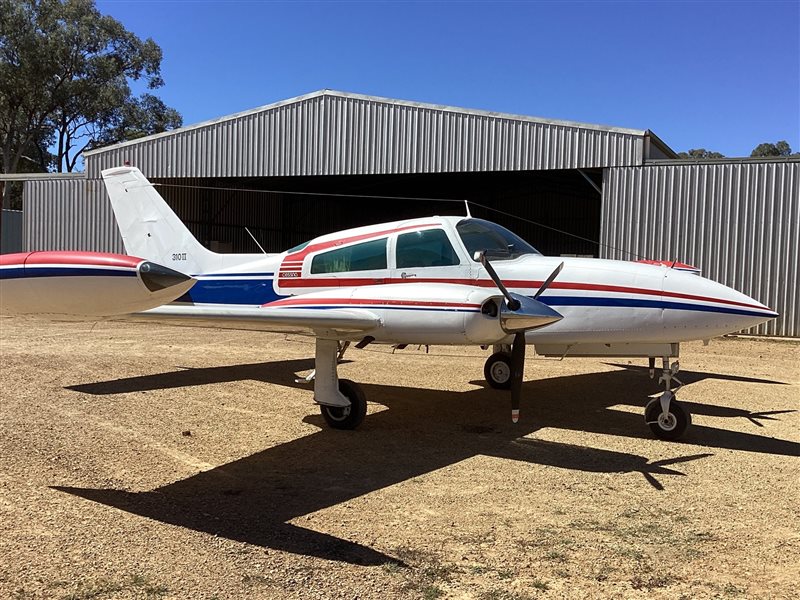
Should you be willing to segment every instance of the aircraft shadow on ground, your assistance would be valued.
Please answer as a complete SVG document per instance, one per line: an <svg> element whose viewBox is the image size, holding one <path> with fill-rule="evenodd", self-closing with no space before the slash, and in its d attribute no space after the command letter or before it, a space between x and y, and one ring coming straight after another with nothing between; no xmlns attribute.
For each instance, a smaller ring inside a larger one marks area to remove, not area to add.
<svg viewBox="0 0 800 600"><path fill-rule="evenodd" d="M514 426L510 421L509 393L484 388L458 392L380 385L364 385L367 398L389 408L368 416L359 431L336 431L325 429L148 492L132 493L108 489L55 488L75 495L160 521L260 546L351 563L373 565L397 559L356 542L298 526L292 520L479 455L587 472L614 473L640 473L652 487L661 490L664 476L684 475L670 466L710 457L709 453L683 455L651 462L646 456L523 438L543 426L644 438L651 437L641 415L607 408L611 405L643 402L647 395L658 391L657 385L639 374L621 370L550 378L525 383L521 422ZM295 387L293 371L311 368L311 361L301 360L187 370L70 387L83 393L108 394L253 379ZM793 456L800 455L800 443L697 425L690 430L687 441L714 447ZM696 414L746 418L749 412L723 407L687 403ZM321 415L308 416L305 421L322 426Z"/></svg>
<svg viewBox="0 0 800 600"><path fill-rule="evenodd" d="M176 371L69 386L65 389L93 395L106 395L176 388L249 380L253 380L282 385L294 385L295 372L314 369L314 358L282 361L202 368L180 367Z"/></svg>

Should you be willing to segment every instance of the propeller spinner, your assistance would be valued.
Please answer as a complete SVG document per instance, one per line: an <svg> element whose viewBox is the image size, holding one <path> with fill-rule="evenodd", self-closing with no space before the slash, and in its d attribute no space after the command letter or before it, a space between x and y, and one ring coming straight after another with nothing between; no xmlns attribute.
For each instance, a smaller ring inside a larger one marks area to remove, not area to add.
<svg viewBox="0 0 800 600"><path fill-rule="evenodd" d="M475 258L480 261L498 288L506 299L500 310L500 324L503 330L510 334L514 334L511 356L511 365L512 422L517 423L519 419L519 411L526 349L525 332L549 325L562 319L562 315L537 299L550 285L562 270L564 263L560 263L543 283L533 297L528 297L508 291L485 255L485 252L476 252Z"/></svg>

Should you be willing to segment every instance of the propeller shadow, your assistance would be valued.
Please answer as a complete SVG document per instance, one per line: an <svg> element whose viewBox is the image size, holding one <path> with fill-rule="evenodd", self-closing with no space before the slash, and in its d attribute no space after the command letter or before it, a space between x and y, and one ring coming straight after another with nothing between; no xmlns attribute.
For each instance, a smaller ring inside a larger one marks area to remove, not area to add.
<svg viewBox="0 0 800 600"><path fill-rule="evenodd" d="M529 450L532 454L531 461L537 464L590 472L609 473L627 473L640 472L649 484L657 490L664 490L663 486L654 475L674 475L685 476L685 473L667 468L665 466L711 457L712 453L702 453L651 462L646 457L630 454L546 441L521 438L511 442L515 449L520 448ZM514 455L497 455L503 458L515 459Z"/></svg>

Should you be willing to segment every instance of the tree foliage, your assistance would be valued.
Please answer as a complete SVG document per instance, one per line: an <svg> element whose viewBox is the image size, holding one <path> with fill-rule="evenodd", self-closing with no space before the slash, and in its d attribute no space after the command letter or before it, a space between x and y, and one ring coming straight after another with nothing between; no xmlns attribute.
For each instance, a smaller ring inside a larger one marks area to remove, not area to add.
<svg viewBox="0 0 800 600"><path fill-rule="evenodd" d="M687 151L678 153L678 157L684 159L711 159L724 158L724 155L718 152L708 150L700 148L702 149L691 149Z"/></svg>
<svg viewBox="0 0 800 600"><path fill-rule="evenodd" d="M783 140L775 143L760 143L751 153L750 157L776 157L791 156L792 152L791 148L787 141Z"/></svg>
<svg viewBox="0 0 800 600"><path fill-rule="evenodd" d="M120 22L99 12L92 0L0 0L0 169L4 172L18 172L24 163L42 170L73 171L83 150L170 129L182 125L181 115L148 92L135 97L129 85L134 81L141 81L149 91L164 85L160 71L162 51L152 39L142 40L124 28Z"/></svg>

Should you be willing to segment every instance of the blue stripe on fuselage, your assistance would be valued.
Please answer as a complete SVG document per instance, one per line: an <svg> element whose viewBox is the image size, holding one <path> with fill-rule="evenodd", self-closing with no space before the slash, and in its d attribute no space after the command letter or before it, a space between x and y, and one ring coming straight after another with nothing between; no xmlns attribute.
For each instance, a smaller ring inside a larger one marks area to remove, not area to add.
<svg viewBox="0 0 800 600"><path fill-rule="evenodd" d="M715 305L692 304L659 300L652 300L633 298L620 298L568 296L552 296L542 295L537 299L550 307L571 306L590 306L613 307L646 308L695 311L719 313L747 316L767 317L771 314L777 316L777 313L770 313L766 309L762 312L751 310Z"/></svg>
<svg viewBox="0 0 800 600"><path fill-rule="evenodd" d="M198 280L188 292L174 302L181 302L242 305L260 305L285 297L279 295L274 291L272 278L266 279L238 279L234 277L223 279L212 278L208 279L204 278ZM240 274L240 277L247 277L247 274Z"/></svg>
<svg viewBox="0 0 800 600"><path fill-rule="evenodd" d="M220 278L236 279L257 277L266 278L274 278L274 272L255 272L253 273L244 273L228 274L224 273L216 274L193 274L192 277L207 279L222 279Z"/></svg>

